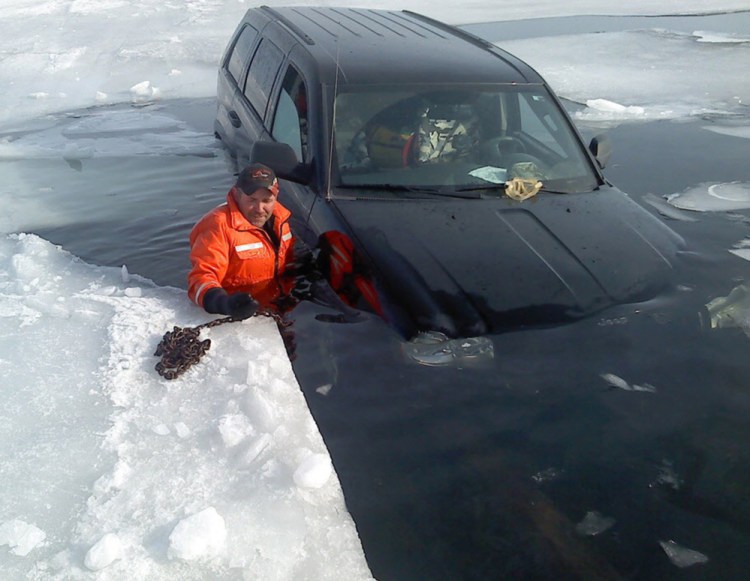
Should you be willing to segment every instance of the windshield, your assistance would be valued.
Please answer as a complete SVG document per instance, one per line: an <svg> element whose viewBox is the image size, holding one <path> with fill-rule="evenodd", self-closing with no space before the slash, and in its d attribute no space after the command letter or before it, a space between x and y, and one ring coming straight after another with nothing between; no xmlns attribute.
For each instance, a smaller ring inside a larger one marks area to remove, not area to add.
<svg viewBox="0 0 750 581"><path fill-rule="evenodd" d="M395 191L499 189L515 178L541 180L544 189L560 192L586 192L597 188L598 181L577 135L573 132L558 105L543 86L485 85L475 87L413 86L397 87L357 86L340 87L335 102L335 138L340 186L352 188L387 188Z"/></svg>

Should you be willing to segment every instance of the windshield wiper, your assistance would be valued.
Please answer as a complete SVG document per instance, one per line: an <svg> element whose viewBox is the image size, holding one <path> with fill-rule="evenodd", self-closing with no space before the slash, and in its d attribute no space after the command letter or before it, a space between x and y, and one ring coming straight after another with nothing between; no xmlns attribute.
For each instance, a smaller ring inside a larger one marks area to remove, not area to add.
<svg viewBox="0 0 750 581"><path fill-rule="evenodd" d="M505 182L501 183L495 183L477 184L457 187L455 191L458 192L477 192L482 191L505 190Z"/></svg>
<svg viewBox="0 0 750 581"><path fill-rule="evenodd" d="M366 190L398 192L445 197L452 197L464 199L481 199L481 194L477 193L473 194L460 188L420 186L416 186L400 184L347 184L338 186L341 189Z"/></svg>
<svg viewBox="0 0 750 581"><path fill-rule="evenodd" d="M506 188L506 184L504 183L494 184L491 183L487 184L479 184L461 187L456 190L460 192L485 191L498 191L499 194L504 195ZM576 193L574 192L548 188L543 185L539 191L550 194L563 194Z"/></svg>

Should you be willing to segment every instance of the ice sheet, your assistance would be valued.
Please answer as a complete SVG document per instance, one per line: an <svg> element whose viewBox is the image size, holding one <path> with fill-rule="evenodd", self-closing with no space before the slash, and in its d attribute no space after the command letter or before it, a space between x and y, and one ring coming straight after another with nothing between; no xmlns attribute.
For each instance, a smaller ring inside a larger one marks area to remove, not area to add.
<svg viewBox="0 0 750 581"><path fill-rule="evenodd" d="M209 330L212 346L202 361L173 383L155 373L155 345L172 325L191 326L211 318L187 301L182 290L159 286L121 269L90 266L34 235L2 236L0 248L0 382L4 387L0 418L0 462L4 483L0 493L0 569L11 578L70 579L96 569L103 579L185 579L229 578L230 570L247 572L264 579L370 579L370 575L355 528L325 446L296 381L274 321L262 317Z"/></svg>

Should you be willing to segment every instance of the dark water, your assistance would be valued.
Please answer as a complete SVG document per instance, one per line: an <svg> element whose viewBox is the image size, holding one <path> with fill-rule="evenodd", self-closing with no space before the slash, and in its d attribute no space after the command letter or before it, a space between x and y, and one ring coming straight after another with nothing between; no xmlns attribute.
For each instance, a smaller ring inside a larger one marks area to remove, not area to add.
<svg viewBox="0 0 750 581"><path fill-rule="evenodd" d="M352 325L316 321L323 308L304 302L293 314L297 346L295 371L329 449L374 576L382 581L515 579L522 580L744 580L750 565L750 338L737 328L711 330L700 324L699 313L710 299L727 294L748 277L750 264L726 252L750 233L750 211L694 214L695 222L668 220L691 249L678 266L674 290L647 303L619 307L575 324L493 336L494 358L439 367L422 366L405 356L403 344L376 318ZM48 158L1 161L8 192L22 203L35 201L54 214L24 212L22 230L36 233L91 263L127 267L163 285L186 286L188 229L207 210L222 200L232 180L232 165L218 147L210 154L107 157L68 161ZM749 140L714 133L704 128L727 120L705 118L679 122L633 123L608 130L615 152L606 176L655 215L645 196L671 194L702 183L750 182ZM181 118L199 130L211 134L212 100L163 102L153 108ZM684 570L671 563L658 541L671 541L709 556L709 561ZM576 527L591 510L615 521L609 529L591 537L576 531ZM612 373L632 384L652 386L655 391L628 391L610 387L600 375ZM599 129L581 126L588 138Z"/></svg>
<svg viewBox="0 0 750 581"><path fill-rule="evenodd" d="M377 324L340 326L310 323L311 316L300 315L299 352L295 366L313 412L330 449L375 577L382 579L583 579L745 579L750 565L750 429L749 338L739 329L711 330L700 324L699 314L705 304L745 280L749 265L726 251L748 234L747 212L699 215L697 222L669 222L687 241L691 251L678 267L675 291L643 304L620 307L578 324L493 336L495 359L478 366L430 368L407 362L399 345ZM703 182L747 181L750 177L747 142L706 131L712 119L622 126L609 132L617 153L607 175L635 198L672 193ZM671 563L658 542L671 540L709 556L709 563L684 570ZM577 534L576 525L592 510L616 521L611 528L593 537ZM655 393L614 390L600 377L611 372L633 383L654 386ZM334 384L327 397L314 391L315 386Z"/></svg>

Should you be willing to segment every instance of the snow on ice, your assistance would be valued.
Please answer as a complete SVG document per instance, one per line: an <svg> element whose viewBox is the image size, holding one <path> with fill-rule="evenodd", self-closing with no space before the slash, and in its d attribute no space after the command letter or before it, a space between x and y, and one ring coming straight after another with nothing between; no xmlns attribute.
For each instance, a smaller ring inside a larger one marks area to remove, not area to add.
<svg viewBox="0 0 750 581"><path fill-rule="evenodd" d="M172 383L159 377L154 369L156 344L172 325L193 326L211 318L186 300L181 289L159 287L122 269L90 266L34 235L18 234L0 238L0 333L4 344L0 364L4 401L0 414L0 438L4 450L14 450L15 461L3 451L0 505L13 513L0 521L0 543L11 549L1 560L5 578L60 579L85 578L88 571L99 571L100 578L197 579L222 578L242 569L264 579L367 579L371 577L329 456L297 384L274 322L263 317L208 330L213 346L200 363ZM261 363L271 371L255 375Z"/></svg>

